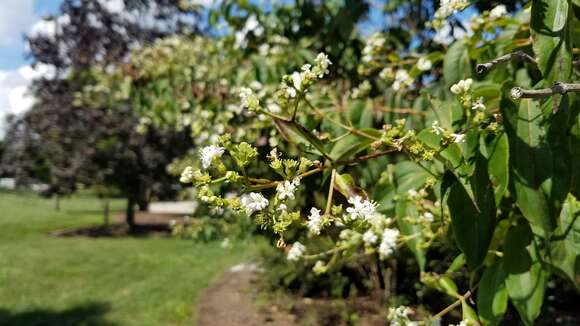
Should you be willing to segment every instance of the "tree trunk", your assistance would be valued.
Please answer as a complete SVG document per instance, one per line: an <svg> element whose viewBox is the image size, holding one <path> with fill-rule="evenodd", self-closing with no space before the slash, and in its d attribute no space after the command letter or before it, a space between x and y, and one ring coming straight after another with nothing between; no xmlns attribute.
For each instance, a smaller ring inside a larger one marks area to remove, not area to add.
<svg viewBox="0 0 580 326"><path fill-rule="evenodd" d="M55 194L54 197L54 208L56 211L60 211L60 196L59 194Z"/></svg>
<svg viewBox="0 0 580 326"><path fill-rule="evenodd" d="M127 200L126 221L126 222L129 227L129 230L132 234L135 230L135 210L134 212L135 201L134 197L130 196Z"/></svg>
<svg viewBox="0 0 580 326"><path fill-rule="evenodd" d="M110 220L109 214L110 210L109 205L109 201L106 197L104 200L104 206L103 210L104 218L104 226L107 227L109 226Z"/></svg>
<svg viewBox="0 0 580 326"><path fill-rule="evenodd" d="M137 200L137 203L139 211L143 212L148 210L149 200L149 192L148 188L144 187L142 187L139 191L139 196Z"/></svg>

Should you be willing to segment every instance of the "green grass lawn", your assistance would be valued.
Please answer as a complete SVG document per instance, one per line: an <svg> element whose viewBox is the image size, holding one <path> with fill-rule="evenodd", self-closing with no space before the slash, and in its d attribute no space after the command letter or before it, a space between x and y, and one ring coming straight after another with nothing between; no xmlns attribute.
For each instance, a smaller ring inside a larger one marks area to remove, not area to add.
<svg viewBox="0 0 580 326"><path fill-rule="evenodd" d="M231 265L250 258L256 255L258 244L236 243L229 249L222 249L219 243L199 244L186 240L156 237L148 238L58 238L47 235L50 230L98 224L102 220L99 202L93 198L75 198L62 200L60 212L52 208L52 202L32 195L14 195L0 192L0 325L192 325L195 319L196 303L201 292L210 282ZM124 202L115 200L111 207L122 210Z"/></svg>

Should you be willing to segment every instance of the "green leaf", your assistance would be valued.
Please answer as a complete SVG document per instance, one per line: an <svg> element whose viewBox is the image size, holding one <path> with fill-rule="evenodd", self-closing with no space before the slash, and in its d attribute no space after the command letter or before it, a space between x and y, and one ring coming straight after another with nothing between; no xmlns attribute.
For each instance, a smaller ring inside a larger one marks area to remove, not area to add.
<svg viewBox="0 0 580 326"><path fill-rule="evenodd" d="M351 134L337 141L333 147L329 155L332 159L336 161L351 157L370 147L373 142L373 140L367 137ZM373 136L380 137L380 132L375 129L367 128L360 130L366 133Z"/></svg>
<svg viewBox="0 0 580 326"><path fill-rule="evenodd" d="M468 304L466 300L462 300L461 302L462 308L462 318L463 320L467 320L470 324L477 324L479 320L479 319L476 313L472 307Z"/></svg>
<svg viewBox="0 0 580 326"><path fill-rule="evenodd" d="M539 316L543 302L548 273L543 269L536 251L535 246L532 240L533 236L531 229L526 221L511 229L506 236L506 242L504 248L504 266L507 274L506 283L508 294L511 300L518 311L521 318L525 325L533 325L535 319Z"/></svg>
<svg viewBox="0 0 580 326"><path fill-rule="evenodd" d="M462 253L456 257L446 271L446 274L448 274L452 273L456 271L460 268L465 265L466 261L465 259L465 255Z"/></svg>
<svg viewBox="0 0 580 326"><path fill-rule="evenodd" d="M487 162L482 156L479 156L476 165L475 171L469 182L473 191L475 204L471 199L464 186L459 182L454 183L451 187L447 201L452 221L452 226L456 241L459 247L466 257L466 260L471 269L476 269L482 263L486 256L493 234L495 223L495 217L496 211L493 190L489 180Z"/></svg>
<svg viewBox="0 0 580 326"><path fill-rule="evenodd" d="M580 290L580 202L574 196L569 195L563 206L558 222L558 226L551 239L550 248L550 256L549 261L556 269L562 273Z"/></svg>
<svg viewBox="0 0 580 326"><path fill-rule="evenodd" d="M373 125L373 116L374 112L373 105L373 101L370 99L368 99L365 104L365 106L363 110L358 124L360 129L361 128L371 128Z"/></svg>
<svg viewBox="0 0 580 326"><path fill-rule="evenodd" d="M426 259L425 254L425 250L419 247L419 245L422 241L422 237L421 235L422 229L420 225L409 223L406 219L407 217L418 218L418 213L415 206L406 199L399 199L396 204L396 216L398 228L403 235L409 236L413 235L415 237L405 243L415 256L419 265L421 271L425 270Z"/></svg>
<svg viewBox="0 0 580 326"><path fill-rule="evenodd" d="M572 72L572 56L568 20L569 7L568 0L534 0L532 4L531 23L531 32L533 39L533 46L539 67L548 87L557 81L568 81Z"/></svg>
<svg viewBox="0 0 580 326"><path fill-rule="evenodd" d="M356 185L353 177L349 174L340 174L336 173L335 178L334 188L342 194L346 198L350 198L358 195L364 198L368 198L367 197L366 193L360 188Z"/></svg>
<svg viewBox="0 0 580 326"><path fill-rule="evenodd" d="M551 200L553 170L552 153L547 140L546 129L546 122L539 103L528 99L521 101L518 107L504 96L501 107L504 118L504 125L509 138L511 178L514 186L514 193L517 204L525 218L529 220L536 234L544 235L555 227L555 218L553 214L556 210Z"/></svg>
<svg viewBox="0 0 580 326"><path fill-rule="evenodd" d="M500 261L487 268L484 272L479 284L477 299L477 303L478 313L485 325L498 325L507 309L508 295L505 283L506 274L503 269L503 263Z"/></svg>
<svg viewBox="0 0 580 326"><path fill-rule="evenodd" d="M274 122L281 135L285 140L297 145L301 145L305 146L307 150L311 151L319 155L322 155L328 158L328 155L324 149L324 144L315 136L299 124L279 119L274 119Z"/></svg>
<svg viewBox="0 0 580 326"><path fill-rule="evenodd" d="M470 78L472 75L472 69L467 46L463 40L458 40L450 46L445 56L443 68L443 73L446 84L448 88L460 80Z"/></svg>
<svg viewBox="0 0 580 326"><path fill-rule="evenodd" d="M509 183L509 143L507 135L505 133L493 138L493 139L490 143L486 145L486 152L488 156L488 170L492 182L494 186L495 201L498 203L507 190Z"/></svg>

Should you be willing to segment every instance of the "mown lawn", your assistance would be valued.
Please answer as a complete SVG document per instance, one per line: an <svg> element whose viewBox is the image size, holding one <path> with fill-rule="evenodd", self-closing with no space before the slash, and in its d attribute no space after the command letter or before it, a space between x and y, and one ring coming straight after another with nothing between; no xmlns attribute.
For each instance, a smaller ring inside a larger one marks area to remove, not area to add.
<svg viewBox="0 0 580 326"><path fill-rule="evenodd" d="M47 235L50 230L98 224L102 220L99 202L93 198L75 198L62 200L60 212L54 211L51 201L32 195L14 195L0 192L0 325L192 325L195 319L196 301L201 291L227 267L254 256L258 249L256 244L235 243L231 249L222 249L219 242L207 244L196 244L191 241L172 238L59 238ZM123 207L123 201L116 201L111 205L119 210Z"/></svg>

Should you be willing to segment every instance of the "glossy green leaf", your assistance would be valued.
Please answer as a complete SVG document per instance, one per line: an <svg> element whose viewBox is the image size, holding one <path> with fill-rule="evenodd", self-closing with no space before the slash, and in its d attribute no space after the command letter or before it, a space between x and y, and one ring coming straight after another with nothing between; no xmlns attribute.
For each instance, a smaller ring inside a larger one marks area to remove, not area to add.
<svg viewBox="0 0 580 326"><path fill-rule="evenodd" d="M396 204L396 217L398 229L400 230L401 234L409 236L414 235L414 238L406 242L407 247L412 251L416 258L421 271L425 270L426 259L425 254L425 250L418 246L421 242L422 238L421 234L422 230L421 226L416 224L412 224L406 220L407 217L414 218L418 218L418 213L415 206L404 199L399 199Z"/></svg>
<svg viewBox="0 0 580 326"><path fill-rule="evenodd" d="M572 54L569 36L569 31L570 27L568 22L569 4L569 0L535 0L532 2L531 27L531 32L533 39L533 44L534 52L538 62L538 66L544 77L547 87L557 81L568 81L572 71Z"/></svg>
<svg viewBox="0 0 580 326"><path fill-rule="evenodd" d="M552 230L555 225L555 218L553 214L552 202L550 200L552 188L553 169L552 154L547 140L546 123L539 102L530 100L523 100L517 105L504 98L502 102L502 112L505 118L504 125L509 138L511 178L514 186L514 193L517 204L525 218L529 220L535 233L542 235ZM517 114L513 111L517 110Z"/></svg>
<svg viewBox="0 0 580 326"><path fill-rule="evenodd" d="M488 171L492 182L494 186L494 191L496 203L498 203L507 190L509 183L509 143L507 135L504 133L493 138L493 139L490 143L486 145L486 151L488 155Z"/></svg>
<svg viewBox="0 0 580 326"><path fill-rule="evenodd" d="M562 273L578 288L580 288L580 202L574 196L569 195L563 206L558 222L558 226L551 239L550 248L550 254L549 261L556 269Z"/></svg>
<svg viewBox="0 0 580 326"><path fill-rule="evenodd" d="M454 183L450 189L447 201L452 221L453 230L457 244L466 257L466 260L471 269L476 269L482 263L486 256L493 233L495 224L495 217L496 211L493 190L489 181L487 164L486 159L480 156L477 161L475 171L469 182L473 191L475 202L473 202L462 184L458 182Z"/></svg>
<svg viewBox="0 0 580 326"><path fill-rule="evenodd" d="M454 84L463 79L470 78L472 75L472 69L467 46L463 40L458 40L450 46L445 56L443 68L443 74L447 87L451 87Z"/></svg>
<svg viewBox="0 0 580 326"><path fill-rule="evenodd" d="M367 196L365 192L357 186L355 182L353 177L349 174L340 174L336 173L335 177L334 188L342 194L346 198L350 198L358 195L359 196L366 198Z"/></svg>
<svg viewBox="0 0 580 326"><path fill-rule="evenodd" d="M364 150L369 148L373 142L373 140L367 137L351 134L337 141L334 145L329 155L332 159L336 161L348 158L353 158L357 154ZM380 132L374 129L368 128L360 130L366 133L373 136L380 137Z"/></svg>
<svg viewBox="0 0 580 326"><path fill-rule="evenodd" d="M536 252L535 246L532 240L533 236L532 232L526 222L519 224L508 232L506 236L504 263L505 270L507 274L506 283L508 294L512 302L518 311L521 318L525 325L533 325L535 319L539 316L543 302L548 273L543 269Z"/></svg>
<svg viewBox="0 0 580 326"><path fill-rule="evenodd" d="M463 300L461 301L462 309L462 319L468 321L469 324L473 324L478 323L479 319L476 313L472 307L468 304L467 300Z"/></svg>
<svg viewBox="0 0 580 326"><path fill-rule="evenodd" d="M487 268L483 274L479 284L477 298L477 306L479 315L485 325L498 325L507 309L508 295L505 283L506 275L504 271L502 262L500 261Z"/></svg>

